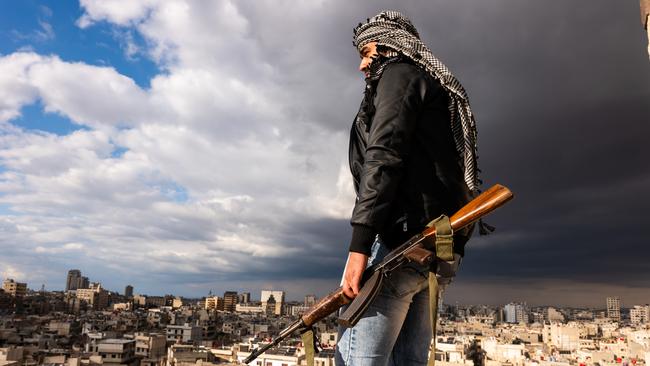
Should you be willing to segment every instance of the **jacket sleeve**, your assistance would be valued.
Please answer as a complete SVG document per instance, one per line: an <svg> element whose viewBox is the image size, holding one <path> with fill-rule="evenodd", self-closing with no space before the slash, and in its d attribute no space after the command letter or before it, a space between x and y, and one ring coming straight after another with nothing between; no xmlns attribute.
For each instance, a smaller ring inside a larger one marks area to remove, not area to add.
<svg viewBox="0 0 650 366"><path fill-rule="evenodd" d="M402 176L405 162L408 158L410 148L419 114L426 96L426 78L415 66L407 64L393 64L386 68L378 84L375 102L375 112L370 128L363 167L360 176L358 196L352 215L353 236L349 251L369 254L374 236L384 225L391 224L386 222Z"/></svg>

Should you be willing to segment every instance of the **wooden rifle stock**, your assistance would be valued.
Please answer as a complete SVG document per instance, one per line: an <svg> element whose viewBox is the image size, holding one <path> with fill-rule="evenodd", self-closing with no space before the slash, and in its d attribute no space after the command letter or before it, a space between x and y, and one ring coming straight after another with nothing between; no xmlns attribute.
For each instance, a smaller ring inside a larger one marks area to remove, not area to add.
<svg viewBox="0 0 650 366"><path fill-rule="evenodd" d="M482 217L500 207L514 197L512 193L507 187L497 184L482 193L463 207L456 213L450 217L450 222L451 226L454 231L459 230L477 221ZM435 227L429 227L422 234L425 238L435 234Z"/></svg>
<svg viewBox="0 0 650 366"><path fill-rule="evenodd" d="M384 272L384 266L387 261L403 260L430 261L430 252L422 248L422 240L435 234L435 227L429 227L421 233L393 251L378 266L374 265L366 270L363 277L364 283L358 295L348 309L346 319L342 316L338 321L344 325L353 326L360 317L379 290ZM342 287L339 287L310 308L301 318L282 331L278 337L272 343L254 351L246 358L245 363L249 363L266 350L287 337L296 330L309 327L333 313L341 307L353 301L344 294ZM450 223L453 230L459 230L477 221L482 217L509 201L514 196L508 188L497 184L481 194L471 201L450 218Z"/></svg>
<svg viewBox="0 0 650 366"><path fill-rule="evenodd" d="M323 319L343 306L351 302L353 300L344 294L342 287L340 287L329 294L311 307L301 318L304 325L308 327Z"/></svg>

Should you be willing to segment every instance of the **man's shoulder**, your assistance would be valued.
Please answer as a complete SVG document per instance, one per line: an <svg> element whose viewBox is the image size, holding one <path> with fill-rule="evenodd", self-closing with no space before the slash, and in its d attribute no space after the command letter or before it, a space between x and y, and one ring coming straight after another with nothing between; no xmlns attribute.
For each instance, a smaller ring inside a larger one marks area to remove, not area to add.
<svg viewBox="0 0 650 366"><path fill-rule="evenodd" d="M426 94L437 95L441 88L440 83L426 71L420 67L410 62L398 62L387 65L379 82L379 90L391 90L394 92L402 92L408 89L415 91L423 96Z"/></svg>
<svg viewBox="0 0 650 366"><path fill-rule="evenodd" d="M383 73L382 78L391 78L389 79L400 78L410 79L417 78L428 78L428 73L424 70L418 66L410 62L396 62L391 64L387 65Z"/></svg>

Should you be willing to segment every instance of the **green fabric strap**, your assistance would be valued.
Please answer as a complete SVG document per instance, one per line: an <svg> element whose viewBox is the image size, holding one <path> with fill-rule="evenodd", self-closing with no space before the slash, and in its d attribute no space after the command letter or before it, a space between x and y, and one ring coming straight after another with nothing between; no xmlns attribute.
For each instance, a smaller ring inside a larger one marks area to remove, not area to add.
<svg viewBox="0 0 650 366"><path fill-rule="evenodd" d="M311 327L304 331L301 336L303 345L305 349L305 354L307 366L314 366L315 348L315 338L314 333Z"/></svg>
<svg viewBox="0 0 650 366"><path fill-rule="evenodd" d="M435 226L436 232L435 237L436 257L446 261L454 261L453 244L453 230L451 226L449 218L445 215L442 215L429 224Z"/></svg>
<svg viewBox="0 0 650 366"><path fill-rule="evenodd" d="M453 230L451 227L449 217L442 215L428 224L428 227L434 226L436 230L435 239L435 243L436 257L441 260L448 261L454 261L453 244ZM430 271L429 276L429 295L430 317L432 333L432 345L427 366L435 366L436 339L436 335L438 308L438 292L439 288L436 273Z"/></svg>
<svg viewBox="0 0 650 366"><path fill-rule="evenodd" d="M435 366L436 337L437 318L438 310L438 283L437 278L435 273L429 271L429 295L430 317L432 333L432 343L429 358L427 365L430 366Z"/></svg>

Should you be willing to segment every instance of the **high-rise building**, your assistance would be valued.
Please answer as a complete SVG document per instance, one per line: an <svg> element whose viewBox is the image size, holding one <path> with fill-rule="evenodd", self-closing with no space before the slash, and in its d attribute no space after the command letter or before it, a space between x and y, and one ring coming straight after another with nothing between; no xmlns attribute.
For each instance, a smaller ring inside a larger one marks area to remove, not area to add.
<svg viewBox="0 0 650 366"><path fill-rule="evenodd" d="M90 287L90 283L88 277L83 276L78 279L77 289L86 289Z"/></svg>
<svg viewBox="0 0 650 366"><path fill-rule="evenodd" d="M125 293L124 291L125 297L129 298L133 297L133 286L129 285L128 284L125 288Z"/></svg>
<svg viewBox="0 0 650 366"><path fill-rule="evenodd" d="M505 322L512 323L528 323L528 311L525 303L510 303L505 305L503 310L504 314Z"/></svg>
<svg viewBox="0 0 650 366"><path fill-rule="evenodd" d="M108 292L102 288L100 283L92 283L89 288L83 289L76 289L76 296L78 300L84 301L91 306L93 310L101 310L105 309L108 305Z"/></svg>
<svg viewBox="0 0 650 366"><path fill-rule="evenodd" d="M282 315L282 310L285 300L285 295L284 291L262 290L261 293L261 300L263 308L266 308L267 302L272 294L275 304L275 310L274 315Z"/></svg>
<svg viewBox="0 0 650 366"><path fill-rule="evenodd" d="M224 294L224 310L227 311L234 312L236 308L236 305L238 300L238 296L237 292L233 291L226 291Z"/></svg>
<svg viewBox="0 0 650 366"><path fill-rule="evenodd" d="M505 305L503 309L505 322L510 323L517 323L516 318L516 304L512 303L508 303L510 304Z"/></svg>
<svg viewBox="0 0 650 366"><path fill-rule="evenodd" d="M316 302L316 296L312 294L308 294L310 295L306 295L304 301L304 306L310 308L308 307L312 307Z"/></svg>
<svg viewBox="0 0 650 366"><path fill-rule="evenodd" d="M270 294L264 303L263 307L267 316L270 316L276 314L276 302L273 294Z"/></svg>
<svg viewBox="0 0 650 366"><path fill-rule="evenodd" d="M607 297L606 299L607 311L607 316L608 318L616 321L620 321L621 316L620 315L620 298L618 297Z"/></svg>
<svg viewBox="0 0 650 366"><path fill-rule="evenodd" d="M563 314L554 308L550 306L547 310L547 320L551 323L560 323L564 322L565 318Z"/></svg>
<svg viewBox="0 0 650 366"><path fill-rule="evenodd" d="M630 309L630 320L633 325L640 325L645 324L650 322L650 305L645 305L643 306L635 305L634 308Z"/></svg>
<svg viewBox="0 0 650 366"><path fill-rule="evenodd" d="M205 303L204 308L207 310L224 310L224 302L223 298L216 296L210 296L205 299Z"/></svg>
<svg viewBox="0 0 650 366"><path fill-rule="evenodd" d="M66 291L76 290L79 286L79 282L81 279L81 271L77 269L73 269L68 271L68 273L66 283Z"/></svg>
<svg viewBox="0 0 650 366"><path fill-rule="evenodd" d="M17 282L9 278L4 280L3 285L3 289L6 293L15 298L21 298L25 296L27 289L26 283Z"/></svg>
<svg viewBox="0 0 650 366"><path fill-rule="evenodd" d="M241 304L246 304L251 302L251 297L249 292L245 292L238 295L238 302Z"/></svg>

